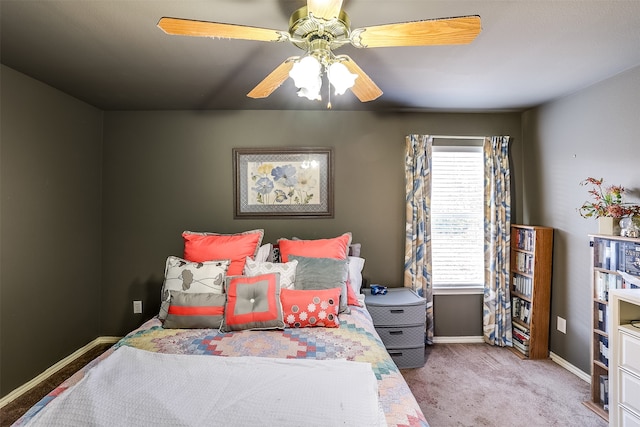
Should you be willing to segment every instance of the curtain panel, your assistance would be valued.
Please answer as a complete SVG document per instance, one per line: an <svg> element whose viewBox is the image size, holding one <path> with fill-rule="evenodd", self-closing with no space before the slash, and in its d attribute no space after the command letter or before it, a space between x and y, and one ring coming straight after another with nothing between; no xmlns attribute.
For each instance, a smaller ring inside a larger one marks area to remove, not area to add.
<svg viewBox="0 0 640 427"><path fill-rule="evenodd" d="M404 272L404 286L412 289L426 300L426 321L425 340L426 344L432 344L434 335L431 254L431 226L430 211L431 189L431 155L433 138L426 135L408 135L405 140L405 202L406 214Z"/></svg>
<svg viewBox="0 0 640 427"><path fill-rule="evenodd" d="M483 338L486 343L498 346L512 346L511 303L509 286L511 206L511 190L509 159L509 146L510 136L495 136L484 140L483 148L485 165L485 213L485 241L484 245L485 253L485 278L483 304Z"/></svg>

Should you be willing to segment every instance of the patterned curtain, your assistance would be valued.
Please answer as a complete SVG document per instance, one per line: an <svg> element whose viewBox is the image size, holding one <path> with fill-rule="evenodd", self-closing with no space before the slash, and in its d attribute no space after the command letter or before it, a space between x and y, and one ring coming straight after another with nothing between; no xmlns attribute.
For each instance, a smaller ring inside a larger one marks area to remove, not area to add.
<svg viewBox="0 0 640 427"><path fill-rule="evenodd" d="M431 155L433 138L425 135L408 135L406 139L405 159L406 217L405 251L404 266L404 287L409 287L426 299L426 323L425 340L426 344L432 344L434 334L433 319L433 305L431 269L431 244L430 235L431 228L430 211L431 189Z"/></svg>
<svg viewBox="0 0 640 427"><path fill-rule="evenodd" d="M483 308L483 333L485 342L498 346L512 346L511 301L509 288L510 236L511 215L510 176L508 153L509 136L495 136L484 140L485 182L485 211L484 215L485 227L485 278Z"/></svg>

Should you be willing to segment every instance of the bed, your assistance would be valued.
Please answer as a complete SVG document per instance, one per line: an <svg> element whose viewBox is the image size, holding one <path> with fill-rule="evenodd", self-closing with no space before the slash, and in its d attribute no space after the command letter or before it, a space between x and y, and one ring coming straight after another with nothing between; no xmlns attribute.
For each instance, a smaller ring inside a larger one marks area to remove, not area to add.
<svg viewBox="0 0 640 427"><path fill-rule="evenodd" d="M183 258L168 257L160 313L129 333L112 347L60 385L29 410L15 425L102 425L124 423L143 425L350 425L428 426L426 419L403 377L375 330L369 313L355 293L326 283L314 290L298 288L305 287L285 270L271 271L294 264L298 276L313 277L306 285L313 287L326 278L326 267L336 270L331 260L349 259L348 252L329 257L324 247L319 253L316 239L311 250L298 241L295 251L287 253L276 262L258 261L261 238L242 263L241 274L225 274L223 297L216 308L213 295L220 295L219 280L205 282L191 275L189 293L184 288L184 273L177 283L183 290L177 291L171 287L172 263L183 269L191 264ZM357 274L347 274L346 284L353 290ZM264 316L272 305L280 308L273 318ZM201 292L203 285L216 288L215 292ZM219 261L225 253L204 256ZM194 294L199 301L206 296L206 304L194 304ZM259 294L260 288L266 290L264 299ZM270 247L268 259L276 252ZM178 296L189 300L185 306ZM352 245L349 233L346 247ZM322 279L314 278L313 274L322 274ZM254 310L260 304L268 308ZM229 265L218 266L228 271Z"/></svg>

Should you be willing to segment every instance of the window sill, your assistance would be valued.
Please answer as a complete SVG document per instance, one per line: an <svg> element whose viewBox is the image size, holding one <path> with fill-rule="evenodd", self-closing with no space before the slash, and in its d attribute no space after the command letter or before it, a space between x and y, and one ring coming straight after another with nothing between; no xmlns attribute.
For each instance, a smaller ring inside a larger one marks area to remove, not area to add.
<svg viewBox="0 0 640 427"><path fill-rule="evenodd" d="M485 290L481 287L475 286L456 286L454 287L434 287L432 291L433 295L476 295L483 294Z"/></svg>

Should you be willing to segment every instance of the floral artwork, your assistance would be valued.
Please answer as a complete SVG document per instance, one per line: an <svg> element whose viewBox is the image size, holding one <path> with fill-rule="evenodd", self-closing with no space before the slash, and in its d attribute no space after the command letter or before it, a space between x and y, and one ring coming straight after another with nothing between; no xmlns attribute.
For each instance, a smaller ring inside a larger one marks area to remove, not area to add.
<svg viewBox="0 0 640 427"><path fill-rule="evenodd" d="M234 155L235 200L235 217L333 217L333 187L332 148L277 148L243 149L233 149Z"/></svg>
<svg viewBox="0 0 640 427"><path fill-rule="evenodd" d="M253 204L273 205L290 204L319 204L319 184L320 180L319 161L306 160L301 162L248 162L247 166L249 183L250 189L248 203Z"/></svg>

